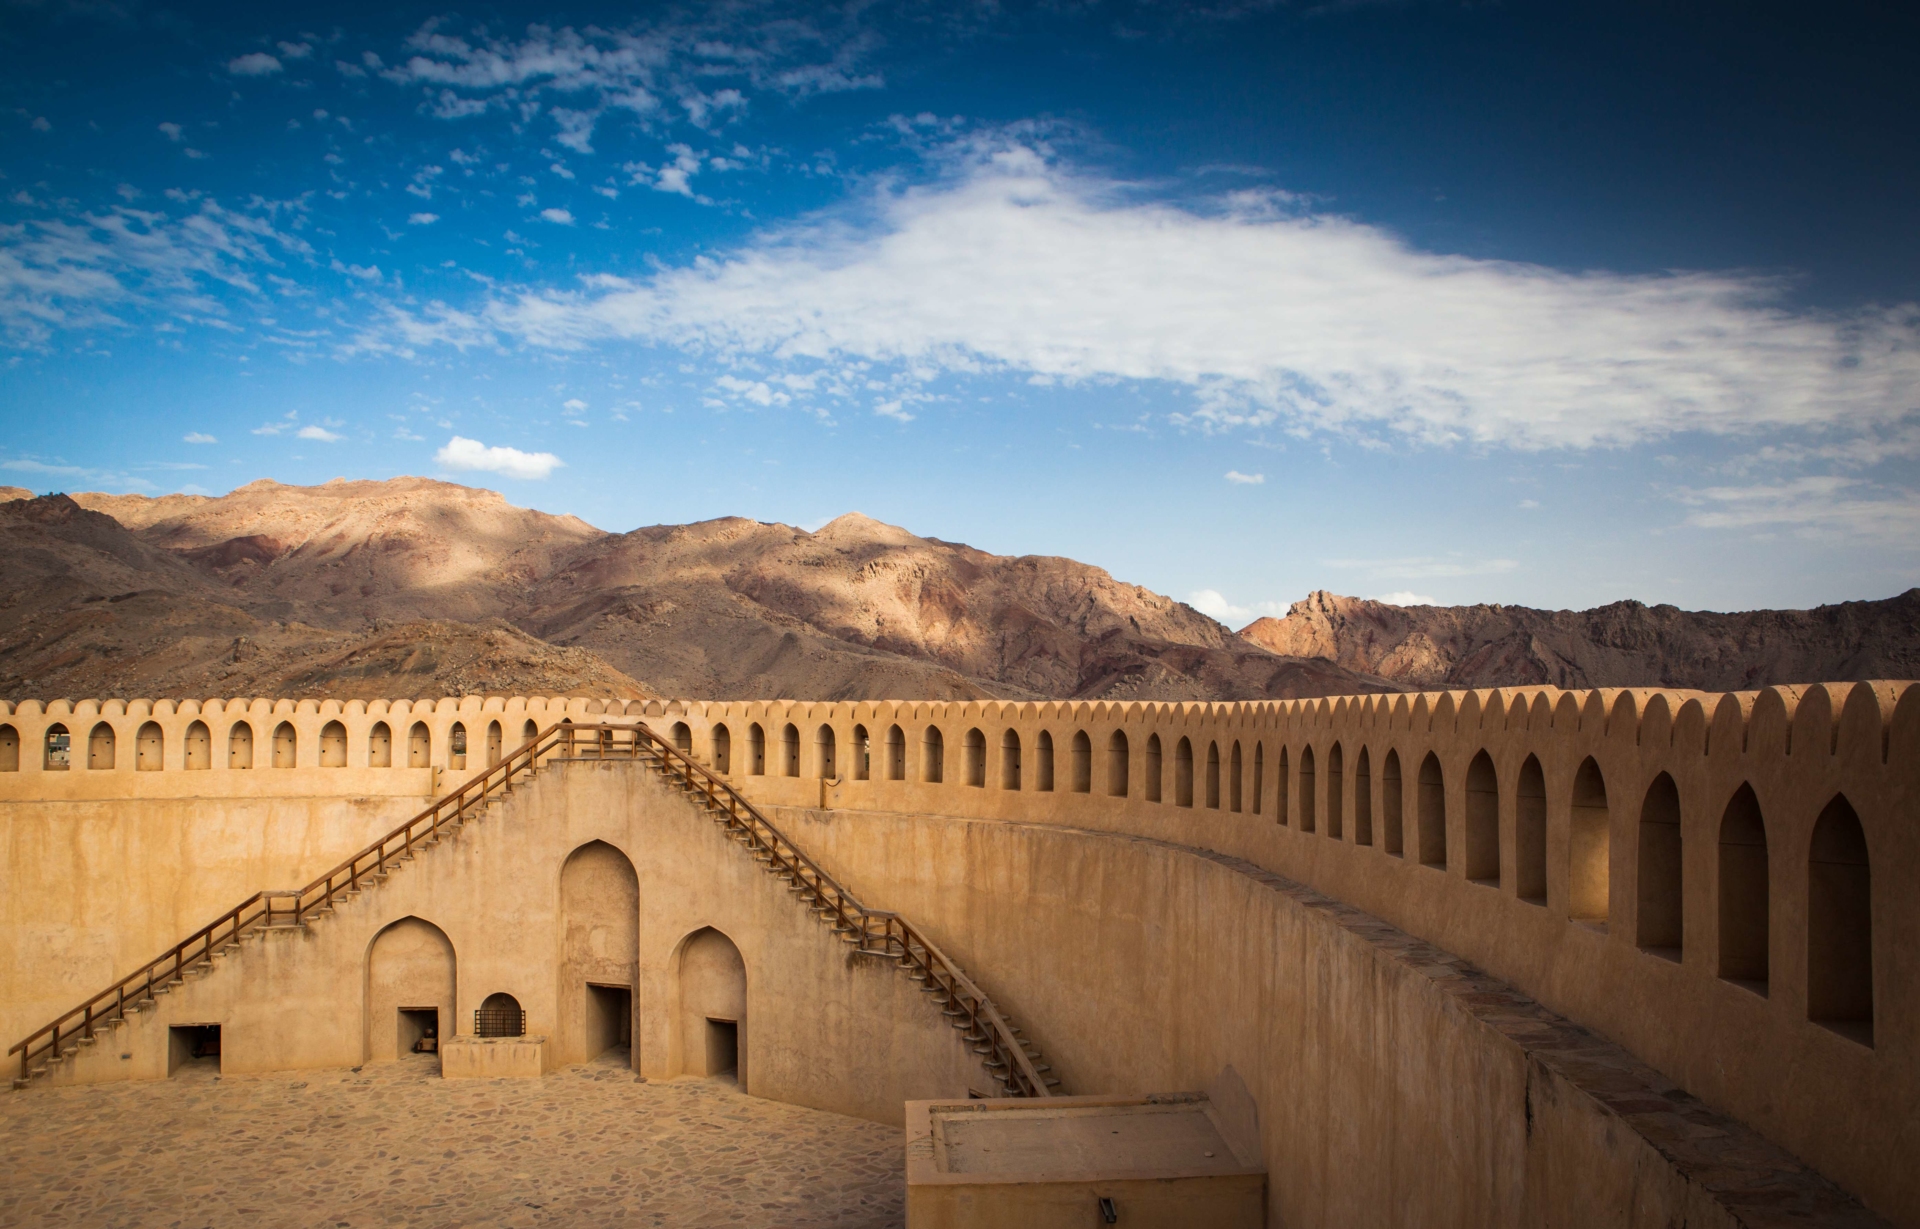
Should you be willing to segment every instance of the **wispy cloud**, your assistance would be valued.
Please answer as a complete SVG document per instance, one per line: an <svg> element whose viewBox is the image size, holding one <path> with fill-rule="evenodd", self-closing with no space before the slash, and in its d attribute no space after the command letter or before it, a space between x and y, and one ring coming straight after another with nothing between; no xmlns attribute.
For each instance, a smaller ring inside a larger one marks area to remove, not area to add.
<svg viewBox="0 0 1920 1229"><path fill-rule="evenodd" d="M1920 540L1920 493L1905 487L1886 487L1863 478L1841 475L1815 475L1762 483L1680 489L1675 496L1694 509L1686 518L1686 524L1705 529L1775 531L1810 537L1838 534L1894 541L1909 549Z"/></svg>
<svg viewBox="0 0 1920 1229"><path fill-rule="evenodd" d="M195 431L183 435L183 441L191 444L204 445L218 444L217 438L209 434Z"/></svg>
<svg viewBox="0 0 1920 1229"><path fill-rule="evenodd" d="M1770 282L1726 274L1608 275L1417 252L1388 232L1333 216L1193 209L1130 200L1126 186L1071 171L1029 144L1003 143L968 155L952 177L933 187L881 191L862 205L870 224L839 214L772 230L737 251L644 278L587 276L579 289L500 291L466 316L483 328L535 346L569 350L626 339L778 361L881 363L930 375L1006 370L1061 381L1152 380L1186 387L1193 401L1184 421L1209 429L1268 426L1534 448L1624 445L1683 431L1722 433L1789 428L1860 430L1900 415L1920 380L1920 308L1875 309L1846 317L1784 310Z"/></svg>
<svg viewBox="0 0 1920 1229"><path fill-rule="evenodd" d="M257 77L283 72L283 65L279 59L267 52L255 52L240 56L229 61L226 67L230 73L237 76Z"/></svg>
<svg viewBox="0 0 1920 1229"><path fill-rule="evenodd" d="M1246 474L1231 469L1225 474L1225 478L1228 482L1236 484L1253 485L1263 484L1265 480L1264 474Z"/></svg>
<svg viewBox="0 0 1920 1229"><path fill-rule="evenodd" d="M1372 600L1394 606L1430 606L1439 604L1434 597L1410 591L1397 591L1380 595Z"/></svg>
<svg viewBox="0 0 1920 1229"><path fill-rule="evenodd" d="M516 479L542 480L565 464L555 455L548 452L531 453L504 446L487 446L479 441L455 435L435 455L434 461L445 469L462 472L489 472Z"/></svg>
<svg viewBox="0 0 1920 1229"><path fill-rule="evenodd" d="M307 440L323 442L338 442L346 437L340 434L317 425L308 425L299 428L295 433L296 438Z"/></svg>
<svg viewBox="0 0 1920 1229"><path fill-rule="evenodd" d="M1373 577L1393 579L1424 579L1494 575L1514 572L1519 566L1518 561L1504 558L1470 558L1463 555L1447 555L1373 559L1334 559L1325 561L1326 566L1365 573Z"/></svg>
<svg viewBox="0 0 1920 1229"><path fill-rule="evenodd" d="M566 226L571 226L575 224L575 218L568 209L554 207L541 210L539 216L544 220L550 223Z"/></svg>

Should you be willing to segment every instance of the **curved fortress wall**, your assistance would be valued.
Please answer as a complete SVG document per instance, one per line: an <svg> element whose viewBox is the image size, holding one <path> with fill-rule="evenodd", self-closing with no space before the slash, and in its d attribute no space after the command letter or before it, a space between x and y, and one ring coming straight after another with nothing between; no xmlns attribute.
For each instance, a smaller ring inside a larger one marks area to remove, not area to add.
<svg viewBox="0 0 1920 1229"><path fill-rule="evenodd" d="M639 703L624 706L773 806L1013 822L1147 837L1239 857L1340 899L1488 970L1563 1015L1616 1041L1708 1103L1724 1108L1894 1215L1920 1215L1909 1107L1920 1098L1916 801L1920 788L1920 687L1853 683L1733 694L1538 689L1230 705ZM79 995L55 973L92 945L85 986L101 984L255 888L296 883L402 817L430 792L485 764L494 724L509 747L526 722L595 716L620 704L470 699L432 704L23 704L0 716L0 789L8 824L5 1004L16 1037ZM833 870L878 905L917 908L944 926L949 880L916 887L892 856L916 820L865 841L830 823L815 842ZM1107 884L1037 833L1020 877L986 876L999 914L1015 918L1028 900L1083 898L1121 909ZM1124 1078L1125 1063L1078 1036L1049 1038L1046 1002L1017 1005L1074 1081ZM1116 948L1098 976L1122 1030L1141 963ZM1249 922L1230 891L1196 897L1206 932L1231 943ZM217 753L240 720L249 724L256 767L223 766ZM995 947L993 968L1047 968L1038 933L1030 950ZM70 768L48 770L46 733L55 723L68 727ZM112 733L111 766L84 767L103 723ZM427 765L400 767L416 726L425 728ZM466 745L464 765L449 762L456 722ZM1165 1039L1172 1051L1212 1044L1199 1036ZM265 772L264 744L291 766ZM1252 1008L1223 1003L1223 1023ZM982 960L954 935L962 962ZM203 852L239 841L241 855Z"/></svg>

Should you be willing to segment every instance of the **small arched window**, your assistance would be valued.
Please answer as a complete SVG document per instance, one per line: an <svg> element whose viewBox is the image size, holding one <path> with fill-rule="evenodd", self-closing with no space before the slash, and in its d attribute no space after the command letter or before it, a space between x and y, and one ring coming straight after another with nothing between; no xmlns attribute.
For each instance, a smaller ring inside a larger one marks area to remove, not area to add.
<svg viewBox="0 0 1920 1229"><path fill-rule="evenodd" d="M1317 794L1316 763L1314 750L1310 745L1302 749L1299 759L1298 791L1299 795L1300 831L1304 833L1313 833L1317 831Z"/></svg>
<svg viewBox="0 0 1920 1229"><path fill-rule="evenodd" d="M297 733L292 723L283 721L274 731L272 745L273 765L276 769L296 767L297 762Z"/></svg>
<svg viewBox="0 0 1920 1229"><path fill-rule="evenodd" d="M1547 905L1546 790L1542 768L1537 758L1530 754L1522 766L1517 784L1515 841L1517 894L1521 901L1541 906Z"/></svg>
<svg viewBox="0 0 1920 1229"><path fill-rule="evenodd" d="M1265 771L1264 746L1262 742L1256 741L1254 747L1251 792L1251 812L1256 815L1262 814Z"/></svg>
<svg viewBox="0 0 1920 1229"><path fill-rule="evenodd" d="M965 783L970 786L984 788L986 771L986 750L984 733L977 728L970 728L964 736L963 767Z"/></svg>
<svg viewBox="0 0 1920 1229"><path fill-rule="evenodd" d="M1002 759L1001 786L1003 790L1017 791L1021 789L1021 740L1016 730L1009 728L1003 733L1002 744Z"/></svg>
<svg viewBox="0 0 1920 1229"><path fill-rule="evenodd" d="M670 738L673 746L683 754L691 757L692 749L692 734L687 722L675 722L670 731Z"/></svg>
<svg viewBox="0 0 1920 1229"><path fill-rule="evenodd" d="M531 743L537 739L539 730L537 722L529 718L524 722L522 737L522 743Z"/></svg>
<svg viewBox="0 0 1920 1229"><path fill-rule="evenodd" d="M1052 737L1049 731L1043 730L1037 734L1035 753L1035 789L1040 792L1052 792L1054 788L1054 749Z"/></svg>
<svg viewBox="0 0 1920 1229"><path fill-rule="evenodd" d="M1127 797L1130 768L1129 760L1130 750L1127 736L1121 730L1115 730L1110 737L1107 755L1107 792L1110 797Z"/></svg>
<svg viewBox="0 0 1920 1229"><path fill-rule="evenodd" d="M904 781L906 776L906 766L905 741L903 729L897 724L889 727L886 746L888 779L895 781Z"/></svg>
<svg viewBox="0 0 1920 1229"><path fill-rule="evenodd" d="M1193 807L1193 751L1190 739L1184 735L1175 746L1174 781L1175 805L1183 807Z"/></svg>
<svg viewBox="0 0 1920 1229"><path fill-rule="evenodd" d="M1758 801L1750 785L1743 783L1726 806L1720 826L1718 854L1718 976L1766 997L1770 975L1770 870L1766 829Z"/></svg>
<svg viewBox="0 0 1920 1229"><path fill-rule="evenodd" d="M414 768L424 768L431 766L431 737L429 727L423 722L415 722L409 730L408 743L408 766Z"/></svg>
<svg viewBox="0 0 1920 1229"><path fill-rule="evenodd" d="M1210 809L1219 809L1221 800L1220 782L1221 767L1218 743L1210 740L1208 747L1205 766L1204 791L1205 806Z"/></svg>
<svg viewBox="0 0 1920 1229"><path fill-rule="evenodd" d="M1653 780L1643 803L1638 832L1636 934L1637 945L1644 951L1677 962L1681 961L1684 938L1682 823L1678 791L1671 776L1663 771Z"/></svg>
<svg viewBox="0 0 1920 1229"><path fill-rule="evenodd" d="M765 733L760 723L750 723L748 734L748 775L765 775Z"/></svg>
<svg viewBox="0 0 1920 1229"><path fill-rule="evenodd" d="M1844 795L1834 796L1816 822L1809 850L1807 914L1807 999L1809 1019L1866 1046L1874 1045L1874 1004L1870 854L1856 813Z"/></svg>
<svg viewBox="0 0 1920 1229"><path fill-rule="evenodd" d="M491 767L499 763L504 754L502 725L498 720L488 723L486 737L487 765Z"/></svg>
<svg viewBox="0 0 1920 1229"><path fill-rule="evenodd" d="M722 774L729 774L731 770L731 734L726 724L716 724L712 730L712 756L715 769Z"/></svg>
<svg viewBox="0 0 1920 1229"><path fill-rule="evenodd" d="M851 753L854 779L864 781L870 779L871 770L870 759L870 736L867 727L862 724L856 724L853 730Z"/></svg>
<svg viewBox="0 0 1920 1229"><path fill-rule="evenodd" d="M164 736L161 726L156 721L148 721L139 728L136 735L136 755L135 766L137 771L152 772L162 771L164 766Z"/></svg>
<svg viewBox="0 0 1920 1229"><path fill-rule="evenodd" d="M928 726L923 737L923 781L930 783L942 783L944 779L944 742L942 733L937 727Z"/></svg>
<svg viewBox="0 0 1920 1229"><path fill-rule="evenodd" d="M1231 745L1227 767L1227 793L1228 809L1233 813L1240 813L1243 808L1243 767L1242 748L1239 740L1235 740Z"/></svg>
<svg viewBox="0 0 1920 1229"><path fill-rule="evenodd" d="M1077 793L1089 793L1091 788L1091 741L1085 731L1076 731L1070 743L1071 775L1071 790Z"/></svg>
<svg viewBox="0 0 1920 1229"><path fill-rule="evenodd" d="M211 768L211 738L209 729L203 721L197 720L188 725L184 741L184 767L188 770L206 770Z"/></svg>
<svg viewBox="0 0 1920 1229"><path fill-rule="evenodd" d="M839 775L837 760L837 740L835 731L830 725L821 724L816 731L815 745L818 776L823 779L838 779Z"/></svg>
<svg viewBox="0 0 1920 1229"><path fill-rule="evenodd" d="M1157 804L1162 801L1162 767L1163 751L1160 736L1156 733L1149 736L1146 746L1143 779L1145 800Z"/></svg>
<svg viewBox="0 0 1920 1229"><path fill-rule="evenodd" d="M781 774L788 777L798 777L800 773L800 738L797 726L788 722L782 729L781 758Z"/></svg>
<svg viewBox="0 0 1920 1229"><path fill-rule="evenodd" d="M512 1037L525 1035L525 1014L515 997L502 991L487 996L475 1013L474 1035L478 1037Z"/></svg>
<svg viewBox="0 0 1920 1229"><path fill-rule="evenodd" d="M1373 842L1373 805L1372 784L1369 749L1363 746L1356 757L1355 773L1354 808L1355 827L1354 842L1357 846L1371 846Z"/></svg>
<svg viewBox="0 0 1920 1229"><path fill-rule="evenodd" d="M1610 815L1604 778L1596 761L1588 756L1576 772L1572 793L1568 845L1569 918L1605 926L1609 916L1610 880Z"/></svg>
<svg viewBox="0 0 1920 1229"><path fill-rule="evenodd" d="M45 744L43 769L47 771L69 771L71 761L70 750L70 736L67 727L58 722L48 727L45 736Z"/></svg>
<svg viewBox="0 0 1920 1229"><path fill-rule="evenodd" d="M1290 759L1289 749L1283 745L1279 749L1277 761L1276 783L1277 793L1275 816L1277 826L1287 826L1291 824L1292 806Z"/></svg>
<svg viewBox="0 0 1920 1229"><path fill-rule="evenodd" d="M1501 876L1499 834L1499 796L1496 770L1489 754L1482 749L1469 764L1466 782L1465 816L1466 874L1469 880L1483 886L1499 887Z"/></svg>
<svg viewBox="0 0 1920 1229"><path fill-rule="evenodd" d="M1342 745L1336 742L1329 748L1326 765L1326 836L1337 841L1344 839L1344 753Z"/></svg>
<svg viewBox="0 0 1920 1229"><path fill-rule="evenodd" d="M19 771L20 763L20 738L17 730L12 724L0 724L0 772L12 772Z"/></svg>
<svg viewBox="0 0 1920 1229"><path fill-rule="evenodd" d="M249 722L237 722L230 728L229 737L228 765L229 769L251 769L253 765L253 732Z"/></svg>
<svg viewBox="0 0 1920 1229"><path fill-rule="evenodd" d="M116 741L115 732L109 723L102 721L94 726L89 736L88 757L88 770L110 770L115 767L116 749Z"/></svg>
<svg viewBox="0 0 1920 1229"><path fill-rule="evenodd" d="M1404 805L1402 772L1397 750L1390 749L1383 764L1382 782L1383 852L1396 857L1404 857Z"/></svg>
<svg viewBox="0 0 1920 1229"><path fill-rule="evenodd" d="M392 766L392 736L390 727L385 721L375 722L369 731L368 740L368 763L370 767L387 768Z"/></svg>
<svg viewBox="0 0 1920 1229"><path fill-rule="evenodd" d="M1417 784L1416 819L1418 829L1419 857L1422 865L1443 870L1447 867L1446 805L1443 774L1437 755L1430 752L1422 762Z"/></svg>
<svg viewBox="0 0 1920 1229"><path fill-rule="evenodd" d="M449 735L449 769L464 770L466 765L468 747L467 742L467 731L463 722L456 721L451 727Z"/></svg>
<svg viewBox="0 0 1920 1229"><path fill-rule="evenodd" d="M320 737L320 767L345 767L347 760L347 734L344 725L338 721L331 721L323 727Z"/></svg>

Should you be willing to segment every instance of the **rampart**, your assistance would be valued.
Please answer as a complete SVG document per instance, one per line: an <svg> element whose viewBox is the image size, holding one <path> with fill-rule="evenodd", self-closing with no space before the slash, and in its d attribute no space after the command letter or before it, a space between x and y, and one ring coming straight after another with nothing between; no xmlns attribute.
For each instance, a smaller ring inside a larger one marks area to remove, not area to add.
<svg viewBox="0 0 1920 1229"><path fill-rule="evenodd" d="M759 803L808 817L850 885L882 901L918 891L916 908L939 905L886 850L909 840L917 816L1142 838L1217 853L1287 877L1462 958L1629 1051L1694 1095L1754 1127L1896 1219L1920 1220L1920 1118L1920 820L1920 686L1865 682L1716 695L1653 690L1511 690L1220 705L602 702L471 698L433 702L23 703L0 713L0 803L6 803L4 1025L16 1035L238 898L278 878L291 885L519 741L528 722L636 716L731 779ZM1054 840L1059 865L1027 864L981 888L1014 918L1024 896L1108 898L1097 867ZM1222 889L1186 927L1231 945L1252 916L1236 891ZM1106 985L1118 1012L1142 993L1117 950L1113 966L1073 986ZM1046 968L1050 953L1017 935L999 938L994 959ZM890 835L865 851L834 827L839 813L867 816ZM49 730L65 727L69 768L51 765ZM959 857L950 834L927 844L933 857ZM1042 1038L1071 1075L1074 1046ZM245 723L252 767L242 767L233 730ZM1032 1001L1025 1017L1045 1023L1048 1005Z"/></svg>

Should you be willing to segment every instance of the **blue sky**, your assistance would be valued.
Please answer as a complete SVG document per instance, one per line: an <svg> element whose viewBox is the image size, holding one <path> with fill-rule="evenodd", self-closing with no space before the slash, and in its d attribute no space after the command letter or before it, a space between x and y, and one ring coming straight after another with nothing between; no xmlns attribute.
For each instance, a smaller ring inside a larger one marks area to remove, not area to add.
<svg viewBox="0 0 1920 1229"><path fill-rule="evenodd" d="M1626 597L1720 610L1889 596L1920 574L1920 140L1916 21L1885 6L1756 12L1752 6L1106 3L627 7L212 6L0 1L0 482L47 490L222 492L247 481L436 474L616 530L732 514L813 526L849 509L996 552L1072 555L1241 623L1321 587L1370 597L1582 607Z"/></svg>

